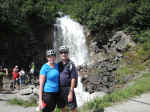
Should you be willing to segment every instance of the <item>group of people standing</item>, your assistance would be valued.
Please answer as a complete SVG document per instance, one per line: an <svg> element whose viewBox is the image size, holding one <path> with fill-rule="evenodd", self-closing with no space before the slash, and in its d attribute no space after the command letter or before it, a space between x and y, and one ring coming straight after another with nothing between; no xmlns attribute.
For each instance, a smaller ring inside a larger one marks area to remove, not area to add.
<svg viewBox="0 0 150 112"><path fill-rule="evenodd" d="M74 64L69 58L68 53L69 55L69 49L65 46L60 46L59 51L60 56L61 60L59 63L55 63L56 57L56 51L53 49L51 49L47 50L46 54L48 62L43 65L40 70L40 74L39 79L40 83L39 92L39 107L42 111L43 112L52 112L55 108L56 106L61 109L62 112L66 112L66 105L72 112L76 112L77 111L76 109L77 105L76 98L75 94L74 89L76 86L78 78L78 76L75 65Z"/></svg>
<svg viewBox="0 0 150 112"><path fill-rule="evenodd" d="M35 78L34 70L35 68L34 62L32 62L30 68L30 70L27 74L24 69L19 67L20 66L16 65L15 66L12 71L12 79L13 81L11 85L13 86L10 88L16 89L14 88L19 89L21 89L22 85L27 85L27 80L28 82L28 83L32 84L31 80L34 78Z"/></svg>
<svg viewBox="0 0 150 112"><path fill-rule="evenodd" d="M2 91L4 89L3 84L5 80L7 83L4 83L8 86L9 84L9 88L7 88L7 89L11 88L9 89L21 89L21 85L25 85L25 71L17 65L15 65L11 71L11 73L9 69L8 71L8 68L2 68L4 67L0 66L0 87ZM7 81L8 80L10 81Z"/></svg>

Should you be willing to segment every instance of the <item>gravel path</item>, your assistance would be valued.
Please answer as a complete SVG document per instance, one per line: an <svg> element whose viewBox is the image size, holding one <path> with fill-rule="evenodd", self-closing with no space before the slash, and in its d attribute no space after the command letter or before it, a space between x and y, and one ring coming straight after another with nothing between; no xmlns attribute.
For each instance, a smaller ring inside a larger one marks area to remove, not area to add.
<svg viewBox="0 0 150 112"><path fill-rule="evenodd" d="M10 105L6 102L8 101L0 101L0 112L35 112L35 107L32 107L26 108L14 105Z"/></svg>
<svg viewBox="0 0 150 112"><path fill-rule="evenodd" d="M16 105L12 105L8 104L8 100L17 97L13 94L17 92L13 91L14 92L9 91L0 91L0 112L36 112L35 109L37 107L31 107L25 108L21 106Z"/></svg>
<svg viewBox="0 0 150 112"><path fill-rule="evenodd" d="M138 97L134 98L131 99L126 102L116 105L115 105L111 107L106 108L105 111L106 112L150 112L150 93L146 93Z"/></svg>

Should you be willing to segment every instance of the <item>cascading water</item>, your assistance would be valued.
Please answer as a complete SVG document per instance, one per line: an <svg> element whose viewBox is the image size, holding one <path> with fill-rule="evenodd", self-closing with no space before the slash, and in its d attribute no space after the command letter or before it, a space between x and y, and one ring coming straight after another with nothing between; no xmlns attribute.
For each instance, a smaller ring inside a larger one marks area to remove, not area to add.
<svg viewBox="0 0 150 112"><path fill-rule="evenodd" d="M86 64L89 62L88 50L87 48L85 36L83 31L84 31L82 26L78 23L74 21L67 16L63 16L65 17L59 18L56 20L54 36L54 48L58 48L60 45L64 45L68 47L69 47L70 51L69 49L69 55L71 59L76 65L76 66Z"/></svg>
<svg viewBox="0 0 150 112"><path fill-rule="evenodd" d="M69 47L69 55L70 59L74 62L76 66L81 65L88 64L89 62L88 49L86 43L86 38L85 38L83 26L82 26L78 23L73 20L69 17L67 16L63 16L65 17L58 18L56 21L54 33L54 45L53 45L55 49L59 48L59 46L64 45ZM88 94L90 93L84 91L82 86L83 86L81 82L81 76L79 76L78 86L79 87L75 88L75 91L77 99L78 106L80 106L84 104L86 102L92 99L97 96L102 96L103 94L96 93L92 94Z"/></svg>

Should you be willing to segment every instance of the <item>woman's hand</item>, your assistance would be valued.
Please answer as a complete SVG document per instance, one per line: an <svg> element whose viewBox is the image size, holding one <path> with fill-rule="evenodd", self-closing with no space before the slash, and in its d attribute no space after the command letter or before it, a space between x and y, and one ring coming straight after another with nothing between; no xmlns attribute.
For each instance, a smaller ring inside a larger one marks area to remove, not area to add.
<svg viewBox="0 0 150 112"><path fill-rule="evenodd" d="M39 105L38 106L41 111L42 107L43 101L41 100L39 100Z"/></svg>

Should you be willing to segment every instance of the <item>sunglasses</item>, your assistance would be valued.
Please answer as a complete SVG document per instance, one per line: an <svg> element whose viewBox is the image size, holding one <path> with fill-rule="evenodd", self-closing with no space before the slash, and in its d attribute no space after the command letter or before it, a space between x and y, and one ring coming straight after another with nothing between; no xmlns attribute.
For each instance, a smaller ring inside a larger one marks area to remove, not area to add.
<svg viewBox="0 0 150 112"><path fill-rule="evenodd" d="M61 54L68 54L68 52L63 52L65 51L61 52L59 53Z"/></svg>
<svg viewBox="0 0 150 112"><path fill-rule="evenodd" d="M57 56L55 55L57 54L52 54L50 55L46 56L48 57Z"/></svg>

